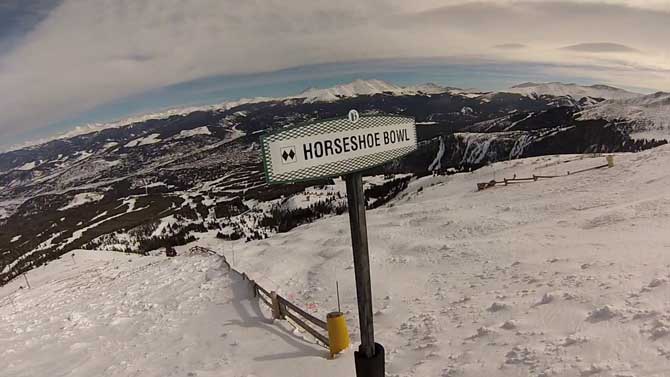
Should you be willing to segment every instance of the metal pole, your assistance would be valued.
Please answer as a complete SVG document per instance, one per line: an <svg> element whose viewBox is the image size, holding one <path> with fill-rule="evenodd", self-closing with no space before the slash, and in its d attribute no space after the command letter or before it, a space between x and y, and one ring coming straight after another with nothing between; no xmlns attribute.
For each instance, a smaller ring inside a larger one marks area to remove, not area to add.
<svg viewBox="0 0 670 377"><path fill-rule="evenodd" d="M24 273L23 276L25 279L27 285L30 290L31 288L31 286L28 280L26 273Z"/></svg>
<svg viewBox="0 0 670 377"><path fill-rule="evenodd" d="M341 313L340 297L339 290L339 281L336 281L336 290L337 298L338 312Z"/></svg>
<svg viewBox="0 0 670 377"><path fill-rule="evenodd" d="M372 358L375 354L371 285L369 259L366 218L365 213L365 200L362 181L362 175L359 173L354 173L346 177L347 198L351 232L355 275L359 312L359 318L361 338L361 344L360 351L368 358Z"/></svg>

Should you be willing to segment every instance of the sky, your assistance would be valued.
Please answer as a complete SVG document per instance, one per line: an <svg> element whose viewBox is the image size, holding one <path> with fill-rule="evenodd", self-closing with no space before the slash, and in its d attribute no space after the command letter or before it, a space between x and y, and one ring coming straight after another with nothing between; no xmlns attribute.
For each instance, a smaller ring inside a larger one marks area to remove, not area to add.
<svg viewBox="0 0 670 377"><path fill-rule="evenodd" d="M0 147L63 132L81 123L106 121L141 112L183 105L211 103L242 97L290 95L310 86L327 86L360 78L381 78L401 85L430 81L445 85L497 90L522 81L569 81L581 83L605 83L646 92L659 90L670 91L670 21L670 2L663 0L580 1L450 0L338 0L0 0Z"/></svg>

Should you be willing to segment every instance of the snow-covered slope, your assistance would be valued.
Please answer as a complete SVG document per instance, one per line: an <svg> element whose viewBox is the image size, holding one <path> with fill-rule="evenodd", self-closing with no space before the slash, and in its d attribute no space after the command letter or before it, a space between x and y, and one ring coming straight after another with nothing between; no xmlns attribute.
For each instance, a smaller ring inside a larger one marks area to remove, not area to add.
<svg viewBox="0 0 670 377"><path fill-rule="evenodd" d="M670 165L670 148L663 147L638 154L616 155L614 168L560 178L476 192L475 183L503 177L559 174L604 164L605 158L582 158L578 156L544 157L501 163L467 174L444 177L426 177L414 182L406 194L389 206L368 212L376 339L386 346L388 376L520 376L663 376L670 368L670 325L668 289L670 282L670 235L666 230L670 217L670 176L658 166ZM358 343L356 298L347 217L339 216L301 227L289 233L249 244L236 255L239 265L262 283L324 313L336 306L335 281L339 281L343 307Z"/></svg>
<svg viewBox="0 0 670 377"><path fill-rule="evenodd" d="M293 328L285 323L273 323L269 314L252 296L246 281L227 271L217 256L185 255L174 258L128 256L118 253L76 251L45 267L28 274L32 289L18 289L21 281L0 288L0 357L3 377L26 376L145 376L149 377L186 376L212 377L265 376L293 376L296 370L306 376L327 375L353 375L353 365L343 358L333 361L326 359L327 350L293 333Z"/></svg>
<svg viewBox="0 0 670 377"><path fill-rule="evenodd" d="M505 91L508 92L522 94L532 96L546 95L559 96L569 96L576 100L586 97L609 99L621 99L637 97L641 96L641 94L628 91L618 88L605 85L601 85L581 86L573 83L567 84L557 82L545 83L534 83L530 82L513 86Z"/></svg>
<svg viewBox="0 0 670 377"><path fill-rule="evenodd" d="M614 168L476 192L476 183L502 177L558 174L604 164L604 157L551 156L503 162L466 174L420 178L391 204L368 213L376 340L385 346L388 376L527 377L665 376L670 368L670 273L670 235L667 231L670 211L670 175L658 166L670 165L670 146L633 154L617 154ZM269 321L233 276L221 269L217 256L185 256L186 245L177 259L77 252L73 261L70 255L27 273L33 289L18 290L21 278L0 289L0 356L3 376L48 375L91 376L251 376L262 377L353 376L353 357L349 351L335 360L326 360L326 353L281 321ZM342 304L355 346L359 341L354 278L347 215L325 219L264 240L248 243L219 241L212 236L197 243L221 252L263 286L275 290L321 318L337 307L334 283L339 282Z"/></svg>
<svg viewBox="0 0 670 377"><path fill-rule="evenodd" d="M637 125L632 134L637 137L670 139L670 93L659 92L652 94L635 98L612 100L605 101L585 109L581 114L581 119L595 119L602 118L611 120L618 119L627 119L636 121Z"/></svg>

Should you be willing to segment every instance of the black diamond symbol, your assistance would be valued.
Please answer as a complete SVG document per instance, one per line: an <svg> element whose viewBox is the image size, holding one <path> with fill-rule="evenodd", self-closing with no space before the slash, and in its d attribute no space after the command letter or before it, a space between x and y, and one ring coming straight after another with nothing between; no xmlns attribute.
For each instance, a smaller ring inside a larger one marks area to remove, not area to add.
<svg viewBox="0 0 670 377"><path fill-rule="evenodd" d="M290 151L285 150L283 151L282 156L283 160L285 161L294 160L294 159L296 155L295 151L292 149L288 150Z"/></svg>

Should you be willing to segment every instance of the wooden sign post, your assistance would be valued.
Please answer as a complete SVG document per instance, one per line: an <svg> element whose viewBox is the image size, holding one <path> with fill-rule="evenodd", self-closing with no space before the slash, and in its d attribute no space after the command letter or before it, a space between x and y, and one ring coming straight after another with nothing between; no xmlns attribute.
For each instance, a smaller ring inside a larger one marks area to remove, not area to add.
<svg viewBox="0 0 670 377"><path fill-rule="evenodd" d="M361 173L354 173L346 177L346 183L348 207L352 244L357 296L358 300L359 316L361 339L361 350L368 358L375 355L371 283L368 246L366 217L365 212L365 200Z"/></svg>
<svg viewBox="0 0 670 377"><path fill-rule="evenodd" d="M417 149L415 121L411 118L395 116L374 116L360 117L357 111L351 110L348 117L321 121L285 128L261 138L266 181L271 184L296 182L343 176L346 182L348 207L351 233L361 338L359 350L354 353L357 377L385 377L385 358L383 346L375 342L374 334L370 269L362 171L399 158Z"/></svg>

